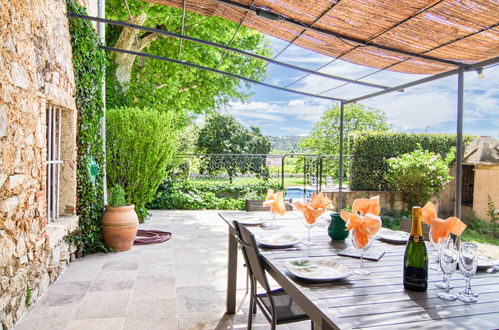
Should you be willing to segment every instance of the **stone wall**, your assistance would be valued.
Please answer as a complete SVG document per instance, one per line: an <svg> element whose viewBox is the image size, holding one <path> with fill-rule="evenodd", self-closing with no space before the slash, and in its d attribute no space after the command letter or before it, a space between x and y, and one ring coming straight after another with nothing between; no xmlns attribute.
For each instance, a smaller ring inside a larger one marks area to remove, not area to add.
<svg viewBox="0 0 499 330"><path fill-rule="evenodd" d="M0 318L3 329L10 329L26 310L59 274L71 258L72 249L63 240L64 236L77 227L77 219L74 215L76 197L76 109L74 97L74 80L65 0L35 0L31 1L0 1L0 19L2 26L0 33L0 250ZM55 223L47 224L46 211L46 109L48 103L57 106L63 110L63 134L61 192L61 214L65 216Z"/></svg>
<svg viewBox="0 0 499 330"><path fill-rule="evenodd" d="M343 207L345 208L350 207L355 199L362 198L369 198L380 195L381 215L392 215L396 213L406 211L407 209L406 203L403 200L403 193L399 192L389 191L357 191L343 190ZM326 192L326 194L332 201L334 206L338 206L338 200L339 194L337 190L332 192Z"/></svg>
<svg viewBox="0 0 499 330"><path fill-rule="evenodd" d="M473 209L475 216L483 220L490 221L490 217L487 213L488 209L488 195L491 198L496 210L499 209L499 165L476 165L475 168L474 187L473 204Z"/></svg>

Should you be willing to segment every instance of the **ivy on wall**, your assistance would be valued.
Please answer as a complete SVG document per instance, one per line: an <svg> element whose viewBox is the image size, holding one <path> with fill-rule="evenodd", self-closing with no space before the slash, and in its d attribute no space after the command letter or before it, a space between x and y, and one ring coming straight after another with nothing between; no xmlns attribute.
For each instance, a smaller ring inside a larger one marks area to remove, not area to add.
<svg viewBox="0 0 499 330"><path fill-rule="evenodd" d="M101 170L104 166L104 155L102 149L102 140L99 133L100 127L100 121L104 113L104 105L102 99L102 80L106 65L105 51L101 49L101 42L96 32L89 23L81 19L71 18L69 24L73 57L72 61L74 69L76 89L76 103L78 111L77 126L77 213L79 217L79 229L69 237L69 241L77 246L79 256L106 250L102 240L101 227L100 221L103 209L103 170L99 171L97 177L93 178L88 167L94 161ZM81 7L72 0L67 0L67 11L88 15L85 8Z"/></svg>

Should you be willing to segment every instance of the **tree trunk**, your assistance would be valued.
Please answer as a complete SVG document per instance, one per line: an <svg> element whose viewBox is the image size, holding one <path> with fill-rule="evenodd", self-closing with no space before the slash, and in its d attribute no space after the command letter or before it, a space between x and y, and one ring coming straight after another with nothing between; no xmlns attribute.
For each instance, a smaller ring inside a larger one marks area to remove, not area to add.
<svg viewBox="0 0 499 330"><path fill-rule="evenodd" d="M152 42L161 36L158 34L145 34L141 36L138 35L139 31L129 28L124 28L114 46L116 48L140 52ZM115 62L117 66L116 73L116 78L122 87L126 89L130 81L131 74L135 58L135 55L120 53L116 53ZM132 23L138 25L143 25L147 18L147 14L143 12L137 16L132 16Z"/></svg>

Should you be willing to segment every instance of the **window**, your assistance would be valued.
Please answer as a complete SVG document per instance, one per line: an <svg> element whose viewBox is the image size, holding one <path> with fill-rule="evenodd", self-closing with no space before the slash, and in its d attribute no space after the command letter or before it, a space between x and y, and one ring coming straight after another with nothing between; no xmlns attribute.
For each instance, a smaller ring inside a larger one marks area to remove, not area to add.
<svg viewBox="0 0 499 330"><path fill-rule="evenodd" d="M61 166L62 162L61 157L61 108L48 104L46 113L47 135L47 160L46 164L47 196L47 221L53 221L59 218L59 201L60 179Z"/></svg>
<svg viewBox="0 0 499 330"><path fill-rule="evenodd" d="M462 190L461 201L462 205L469 206L473 207L473 201L474 179L474 165L462 165Z"/></svg>

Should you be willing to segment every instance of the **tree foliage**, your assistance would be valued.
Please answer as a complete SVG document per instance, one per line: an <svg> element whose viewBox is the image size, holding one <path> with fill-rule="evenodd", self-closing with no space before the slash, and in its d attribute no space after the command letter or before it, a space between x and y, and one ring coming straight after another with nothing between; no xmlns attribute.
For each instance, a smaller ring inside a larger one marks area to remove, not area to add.
<svg viewBox="0 0 499 330"><path fill-rule="evenodd" d="M176 149L175 139L177 130L176 122L172 113L162 113L158 111L146 108L117 108L107 112L107 168L108 182L110 186L119 185L124 188L128 202L135 204L138 217L142 222L147 214L145 204L153 199L158 187L165 179L167 166L172 160L173 154Z"/></svg>
<svg viewBox="0 0 499 330"><path fill-rule="evenodd" d="M182 65L151 59L139 58L119 53L110 55L111 65L107 74L108 106L146 106L162 111L175 110L178 116L202 113L219 107L235 97L243 99L247 96L240 80ZM127 28L110 27L107 36L107 45L124 48L193 63L244 76L259 79L264 77L266 70L265 62L239 55L216 48L184 40L182 44L179 39L141 31L133 31ZM236 23L217 17L207 17L189 12L185 12L183 33L189 36L222 44L229 44L233 47L268 56L271 50L261 33L242 27L235 38L230 42L238 27ZM177 33L182 33L182 9L136 0L129 0L133 23ZM107 18L129 21L127 11L122 0L107 0Z"/></svg>
<svg viewBox="0 0 499 330"><path fill-rule="evenodd" d="M302 139L298 145L302 148L320 154L338 155L340 147L340 107L336 106L325 112L320 121L317 122L310 136ZM363 104L347 104L344 108L344 135L345 139L344 146L344 154L349 154L349 148L348 137L351 132L363 130L386 131L391 127L386 121L386 114L380 110L374 109L367 109Z"/></svg>
<svg viewBox="0 0 499 330"><path fill-rule="evenodd" d="M258 127L253 126L248 129L244 127L229 114L224 114L216 113L208 117L204 127L200 130L197 142L198 150L203 153L210 154L265 154L269 153L271 146L269 138L263 135ZM203 161L201 165L201 170L210 173L216 173L222 170L226 171L231 180L238 172L243 174L248 173L255 173L260 176L267 176L268 174L264 156L219 156L207 156Z"/></svg>
<svg viewBox="0 0 499 330"><path fill-rule="evenodd" d="M397 190L403 191L406 195L406 199L409 207L418 205L423 206L429 201L431 197L438 195L443 189L444 185L454 178L449 175L448 163L453 157L454 152L450 152L448 158L443 160L440 155L425 150L417 149L417 150L387 160L388 166L388 171L385 176L390 186Z"/></svg>

